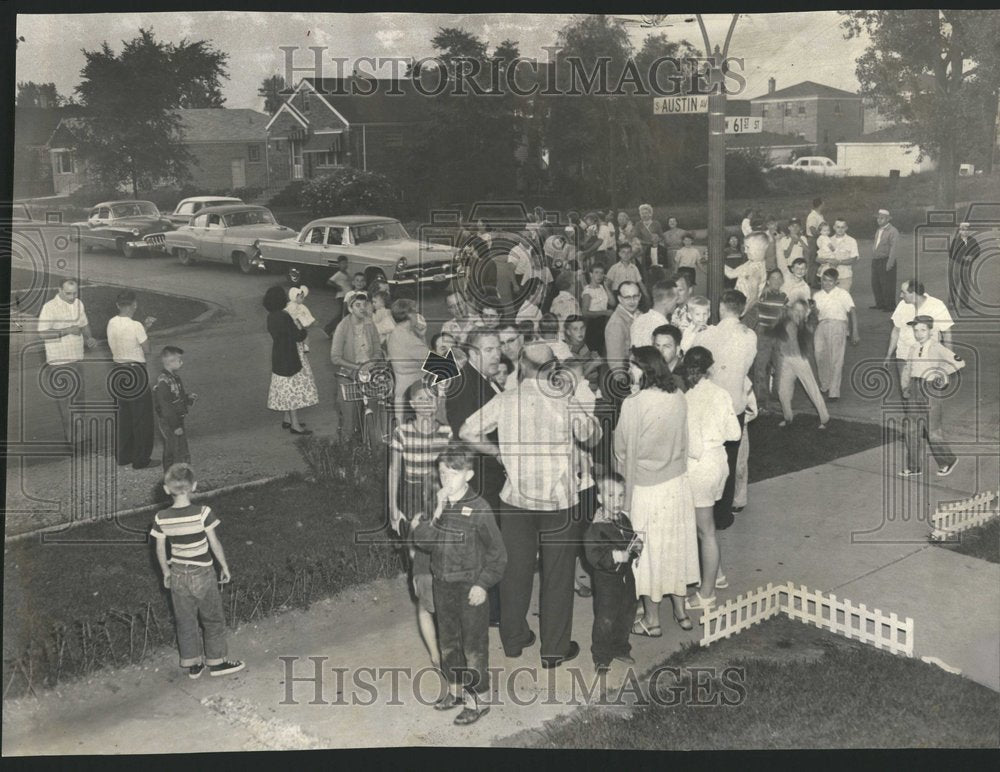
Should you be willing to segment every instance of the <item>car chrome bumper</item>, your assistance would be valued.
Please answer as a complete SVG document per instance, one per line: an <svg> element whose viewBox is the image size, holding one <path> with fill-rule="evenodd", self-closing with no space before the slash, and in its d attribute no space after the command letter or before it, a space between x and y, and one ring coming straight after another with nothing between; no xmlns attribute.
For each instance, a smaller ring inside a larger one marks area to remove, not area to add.
<svg viewBox="0 0 1000 772"><path fill-rule="evenodd" d="M400 278L390 278L385 281L391 286L411 286L423 284L438 284L442 285L454 280L462 278L465 274L464 270L429 275Z"/></svg>
<svg viewBox="0 0 1000 772"><path fill-rule="evenodd" d="M126 246L133 249L150 249L152 245L143 240L138 241L127 241Z"/></svg>

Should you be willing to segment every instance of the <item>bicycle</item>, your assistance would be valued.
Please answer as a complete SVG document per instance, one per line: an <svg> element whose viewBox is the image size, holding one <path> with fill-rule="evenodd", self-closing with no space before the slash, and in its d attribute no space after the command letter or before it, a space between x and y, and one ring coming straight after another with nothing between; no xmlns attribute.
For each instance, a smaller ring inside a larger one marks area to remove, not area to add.
<svg viewBox="0 0 1000 772"><path fill-rule="evenodd" d="M387 444L389 440L388 411L386 403L394 392L394 378L390 364L383 360L371 360L360 365L354 374L351 382L342 384L342 398L349 402L361 401L363 410L361 426L362 440L370 449L376 449L380 444Z"/></svg>

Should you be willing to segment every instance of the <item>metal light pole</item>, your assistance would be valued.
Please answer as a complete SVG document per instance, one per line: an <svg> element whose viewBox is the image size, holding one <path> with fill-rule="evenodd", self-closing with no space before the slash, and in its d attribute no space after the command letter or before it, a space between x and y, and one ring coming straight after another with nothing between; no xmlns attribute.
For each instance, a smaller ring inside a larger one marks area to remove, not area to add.
<svg viewBox="0 0 1000 772"><path fill-rule="evenodd" d="M725 85L723 77L723 62L727 57L730 43L739 14L733 14L722 51L716 45L713 51L701 13L696 15L705 46L706 56L711 57L710 78L711 92L708 99L709 122L708 207L708 293L712 306L714 319L724 285L724 264L723 257L726 240L725 207L725 125L726 103Z"/></svg>

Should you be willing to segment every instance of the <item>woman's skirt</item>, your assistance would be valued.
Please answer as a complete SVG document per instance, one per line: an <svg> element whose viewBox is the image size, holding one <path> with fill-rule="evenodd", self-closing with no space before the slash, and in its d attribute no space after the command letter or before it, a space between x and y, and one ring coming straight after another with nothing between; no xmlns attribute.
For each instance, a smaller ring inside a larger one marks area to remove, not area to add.
<svg viewBox="0 0 1000 772"><path fill-rule="evenodd" d="M283 376L272 373L271 381L267 401L268 409L279 411L287 411L300 409L318 404L319 400L316 386L309 361L302 342L298 342L297 346L302 367L294 376Z"/></svg>
<svg viewBox="0 0 1000 772"><path fill-rule="evenodd" d="M694 501L687 473L663 483L651 486L635 486L632 493L630 517L635 531L639 533L644 543L641 554L634 563L637 596L648 596L657 601L667 594L686 595L688 585L699 582L700 574Z"/></svg>
<svg viewBox="0 0 1000 772"><path fill-rule="evenodd" d="M706 450L699 459L688 459L688 476L696 508L712 507L722 496L728 474L728 459L724 447L716 447Z"/></svg>

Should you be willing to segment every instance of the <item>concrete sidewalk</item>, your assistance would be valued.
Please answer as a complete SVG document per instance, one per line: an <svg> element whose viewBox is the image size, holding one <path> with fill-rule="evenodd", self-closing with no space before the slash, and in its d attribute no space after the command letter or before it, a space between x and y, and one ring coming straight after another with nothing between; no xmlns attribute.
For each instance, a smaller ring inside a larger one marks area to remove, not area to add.
<svg viewBox="0 0 1000 772"><path fill-rule="evenodd" d="M589 652L592 601L576 598L574 632L584 652L572 665L553 672L540 670L536 645L517 660L505 659L495 630L491 630L491 664L500 670L500 703L479 723L463 730L416 698L409 677L399 675L398 705L389 705L390 675L358 672L359 668L425 668L429 665L402 577L351 590L302 612L292 612L241 628L231 639L231 652L249 662L247 671L229 679L191 681L176 667L176 654L168 650L145 666L104 673L49 694L7 702L4 713L3 754L118 753L458 744L488 745L569 711L583 700L581 686L594 678ZM914 483L881 475L885 451L874 449L842 460L751 485L749 506L722 536L723 564L732 588L718 593L720 603L772 581L793 581L915 620L915 656L933 655L993 689L1000 689L1000 567L926 544L926 518L901 516L937 501L959 498L978 488L972 463L960 465L945 487L929 485L918 491ZM687 634L668 621L662 639L632 638L638 674L700 636L700 627ZM322 657L322 684L307 680L291 684L292 704L286 704L286 667L279 657L297 657L290 672L297 678L316 678L311 657ZM608 688L615 689L626 676L625 666L617 662L609 675ZM425 701L435 699L436 681L427 673L420 682ZM373 701L373 694L352 681L352 674L377 687L379 696L371 706L350 703ZM340 683L331 668L350 668Z"/></svg>

